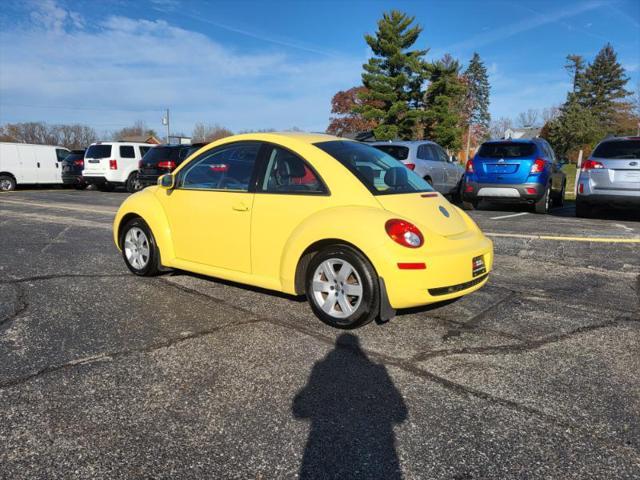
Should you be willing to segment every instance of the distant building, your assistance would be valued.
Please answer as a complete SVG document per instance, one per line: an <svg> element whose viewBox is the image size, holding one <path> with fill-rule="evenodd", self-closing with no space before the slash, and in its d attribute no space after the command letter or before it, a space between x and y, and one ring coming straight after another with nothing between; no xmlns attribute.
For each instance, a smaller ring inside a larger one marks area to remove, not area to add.
<svg viewBox="0 0 640 480"><path fill-rule="evenodd" d="M509 128L504 132L504 139L535 138L540 136L541 128L535 127L528 127L524 128L515 129Z"/></svg>
<svg viewBox="0 0 640 480"><path fill-rule="evenodd" d="M154 136L142 135L130 135L128 136L124 136L118 139L118 141L125 142L142 143L157 144L161 144L162 142Z"/></svg>

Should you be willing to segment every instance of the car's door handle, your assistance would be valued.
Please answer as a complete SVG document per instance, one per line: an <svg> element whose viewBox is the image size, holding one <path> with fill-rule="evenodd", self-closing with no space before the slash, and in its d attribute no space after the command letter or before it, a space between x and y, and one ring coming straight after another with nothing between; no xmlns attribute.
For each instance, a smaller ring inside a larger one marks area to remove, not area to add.
<svg viewBox="0 0 640 480"><path fill-rule="evenodd" d="M236 211L248 211L249 209L249 208L245 203L242 202L232 205L232 209Z"/></svg>

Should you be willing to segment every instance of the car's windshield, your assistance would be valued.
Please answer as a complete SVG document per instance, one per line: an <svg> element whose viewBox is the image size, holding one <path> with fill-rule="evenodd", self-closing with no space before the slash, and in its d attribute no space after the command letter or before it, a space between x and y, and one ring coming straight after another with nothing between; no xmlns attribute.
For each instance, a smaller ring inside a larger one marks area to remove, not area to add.
<svg viewBox="0 0 640 480"><path fill-rule="evenodd" d="M432 187L423 179L389 155L378 149L358 142L337 140L316 143L315 146L332 156L346 167L375 195L434 191Z"/></svg>
<svg viewBox="0 0 640 480"><path fill-rule="evenodd" d="M593 157L607 159L640 159L640 140L618 140L614 141L603 142L597 146L592 155Z"/></svg>
<svg viewBox="0 0 640 480"><path fill-rule="evenodd" d="M395 145L372 145L376 148L390 155L398 160L407 160L409 153L409 148L405 146Z"/></svg>
<svg viewBox="0 0 640 480"><path fill-rule="evenodd" d="M99 144L101 145L91 145L88 149L85 155L85 158L92 158L97 159L102 158L106 158L111 156L111 145Z"/></svg>
<svg viewBox="0 0 640 480"><path fill-rule="evenodd" d="M84 154L80 153L69 153L64 159L65 162L71 162L77 160L79 160L84 158Z"/></svg>
<svg viewBox="0 0 640 480"><path fill-rule="evenodd" d="M528 142L486 142L479 148L478 156L486 158L521 158L533 156L536 149L535 144Z"/></svg>
<svg viewBox="0 0 640 480"><path fill-rule="evenodd" d="M159 146L150 149L144 156L144 163L156 163L160 161L178 161L181 147L175 147Z"/></svg>

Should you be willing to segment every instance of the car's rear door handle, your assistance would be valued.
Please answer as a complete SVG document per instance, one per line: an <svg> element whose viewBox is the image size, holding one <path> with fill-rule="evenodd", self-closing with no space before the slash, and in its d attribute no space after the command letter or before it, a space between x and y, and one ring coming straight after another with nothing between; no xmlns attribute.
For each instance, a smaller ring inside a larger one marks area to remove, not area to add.
<svg viewBox="0 0 640 480"><path fill-rule="evenodd" d="M233 205L232 204L232 209L236 211L248 211L249 209L249 208L244 202L240 202Z"/></svg>

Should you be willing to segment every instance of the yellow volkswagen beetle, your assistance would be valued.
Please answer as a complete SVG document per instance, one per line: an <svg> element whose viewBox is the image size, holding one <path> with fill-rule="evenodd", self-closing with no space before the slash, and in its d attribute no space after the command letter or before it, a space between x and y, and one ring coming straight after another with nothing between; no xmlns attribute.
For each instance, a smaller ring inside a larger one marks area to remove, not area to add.
<svg viewBox="0 0 640 480"><path fill-rule="evenodd" d="M321 134L272 133L236 135L214 142L192 154L173 173L162 176L158 184L126 198L115 217L113 235L128 268L136 275L155 275L170 267L296 295L306 295L313 311L323 322L338 328L357 328L376 318L387 320L393 317L396 309L414 307L456 298L475 291L485 284L493 262L493 245L466 214L446 200L424 180L385 153L366 144Z"/></svg>

